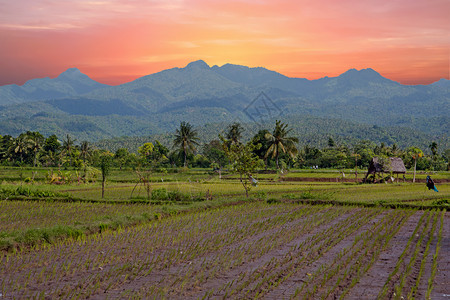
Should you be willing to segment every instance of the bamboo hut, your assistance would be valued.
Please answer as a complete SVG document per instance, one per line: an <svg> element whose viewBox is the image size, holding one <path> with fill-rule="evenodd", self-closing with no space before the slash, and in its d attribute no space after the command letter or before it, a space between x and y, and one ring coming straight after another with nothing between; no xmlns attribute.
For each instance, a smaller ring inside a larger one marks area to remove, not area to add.
<svg viewBox="0 0 450 300"><path fill-rule="evenodd" d="M390 176L397 174L397 181L399 174L406 174L406 168L401 158L395 157L389 157L388 159L384 159L376 157L374 157L371 161L367 172L362 182L372 182L372 183L388 181L390 178L393 182L393 177ZM383 176L386 172L388 176Z"/></svg>

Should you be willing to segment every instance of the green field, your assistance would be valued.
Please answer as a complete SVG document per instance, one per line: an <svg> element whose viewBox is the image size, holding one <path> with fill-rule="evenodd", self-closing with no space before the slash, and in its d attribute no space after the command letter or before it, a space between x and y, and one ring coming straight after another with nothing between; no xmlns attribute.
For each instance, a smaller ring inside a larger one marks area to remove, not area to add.
<svg viewBox="0 0 450 300"><path fill-rule="evenodd" d="M258 185L252 188L247 199L240 181L234 176L223 171L222 177L208 170L197 169L180 171L176 173L151 173L148 190L133 170L113 170L106 184L105 198L101 198L101 184L98 179L87 183L77 180L75 170L61 171L74 178L67 184L49 184L50 169L2 168L0 172L0 250L2 254L0 269L1 294L8 298L86 298L106 294L111 298L266 298L307 298L360 297L363 283L379 268L384 258L397 268L380 270L377 286L372 286L374 298L416 297L439 296L442 275L436 274L437 265L448 262L441 240L448 239L448 211L450 196L449 172L440 172L431 176L443 182L436 184L439 192L429 191L423 182L413 183L364 184L339 181L340 172L331 170L296 170L286 174L257 174ZM397 249L393 240L402 239ZM283 181L283 178L298 178L292 181ZM423 179L427 174L419 174L416 178ZM298 179L313 177L316 181Z"/></svg>

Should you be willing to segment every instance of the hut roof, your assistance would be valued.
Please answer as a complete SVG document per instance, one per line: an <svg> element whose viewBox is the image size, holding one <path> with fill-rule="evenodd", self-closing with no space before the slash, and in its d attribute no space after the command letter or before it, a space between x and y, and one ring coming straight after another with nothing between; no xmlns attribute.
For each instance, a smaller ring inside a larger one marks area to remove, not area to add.
<svg viewBox="0 0 450 300"><path fill-rule="evenodd" d="M406 168L404 164L402 159L398 157L390 157L391 163L391 165L393 173L406 173Z"/></svg>
<svg viewBox="0 0 450 300"><path fill-rule="evenodd" d="M403 162L401 158L395 157L391 157L389 158L390 164L386 164L386 162L381 159L377 157L374 157L370 163L368 171L368 174L372 174L378 172L385 172L402 173L406 173L406 169Z"/></svg>

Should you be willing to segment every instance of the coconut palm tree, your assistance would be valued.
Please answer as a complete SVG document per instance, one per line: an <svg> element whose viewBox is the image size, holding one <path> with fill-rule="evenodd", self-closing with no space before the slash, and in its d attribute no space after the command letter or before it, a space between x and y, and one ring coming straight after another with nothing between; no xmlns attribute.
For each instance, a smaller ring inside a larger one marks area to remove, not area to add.
<svg viewBox="0 0 450 300"><path fill-rule="evenodd" d="M43 156L41 156L42 161L45 166L57 166L60 158L59 154L50 150L44 152Z"/></svg>
<svg viewBox="0 0 450 300"><path fill-rule="evenodd" d="M34 158L33 165L35 168L37 164L37 158L40 151L43 147L43 146L45 139L39 132L31 132L27 134L28 136L29 141L30 149L34 154Z"/></svg>
<svg viewBox="0 0 450 300"><path fill-rule="evenodd" d="M11 153L12 151L13 153L12 147L14 140L14 138L13 137L9 135L6 135L1 138L0 139L0 160L6 160L10 159Z"/></svg>
<svg viewBox="0 0 450 300"><path fill-rule="evenodd" d="M23 158L24 154L26 154L30 148L30 140L27 134L21 134L16 138L14 139L11 146L10 151L20 155L21 164L23 162Z"/></svg>
<svg viewBox="0 0 450 300"><path fill-rule="evenodd" d="M236 144L240 143L240 139L242 138L242 133L244 129L240 123L235 122L235 123L232 124L228 126L228 131L226 135L226 137L232 144Z"/></svg>
<svg viewBox="0 0 450 300"><path fill-rule="evenodd" d="M286 153L294 157L298 151L295 144L299 141L297 137L288 137L288 135L292 129L287 129L288 125L283 123L276 119L276 124L272 134L268 132L265 136L268 141L268 149L265 155L266 159L271 153L272 158L275 158L277 167L279 170L279 161L278 159L280 152Z"/></svg>
<svg viewBox="0 0 450 300"><path fill-rule="evenodd" d="M178 147L184 154L184 167L188 166L187 165L187 156L188 152L195 152L195 147L198 143L199 138L197 136L197 131L192 128L191 124L184 122L180 122L180 128L176 129L175 138L173 143L174 147Z"/></svg>
<svg viewBox="0 0 450 300"><path fill-rule="evenodd" d="M80 147L80 157L83 161L84 166L86 164L86 160L90 158L92 153L92 149L88 141L82 141Z"/></svg>
<svg viewBox="0 0 450 300"><path fill-rule="evenodd" d="M434 140L429 146L430 149L432 153L433 160L436 160L437 154L438 145L437 144Z"/></svg>
<svg viewBox="0 0 450 300"><path fill-rule="evenodd" d="M72 139L69 134L67 134L66 138L63 142L63 149L62 153L67 154L65 155L69 156L70 166L72 166L72 152L74 145L75 139Z"/></svg>
<svg viewBox="0 0 450 300"><path fill-rule="evenodd" d="M419 148L413 146L409 148L407 153L414 159L414 167L413 182L414 184L416 177L416 173L417 159L423 156L423 151Z"/></svg>

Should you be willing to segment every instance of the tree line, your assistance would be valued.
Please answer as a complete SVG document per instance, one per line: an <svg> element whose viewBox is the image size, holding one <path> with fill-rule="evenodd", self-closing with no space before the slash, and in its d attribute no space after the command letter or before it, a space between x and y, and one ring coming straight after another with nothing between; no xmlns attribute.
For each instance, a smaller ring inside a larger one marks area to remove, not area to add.
<svg viewBox="0 0 450 300"><path fill-rule="evenodd" d="M223 134L205 144L200 145L198 132L189 122L181 122L174 135L172 145L164 145L157 140L142 144L136 153L132 153L126 148L119 148L114 153L93 147L88 141L78 141L67 135L61 139L54 134L47 137L38 132L28 131L14 137L8 135L0 136L0 164L6 166L35 166L66 168L101 167L105 156L109 157L111 166L119 168L132 168L145 167L160 168L195 167L221 169L233 167L233 163L240 159L239 155L248 155L247 159L254 160L255 168L262 169L317 168L366 168L373 157L401 157L408 169L416 165L417 170L449 170L450 149L438 151L439 146L435 141L428 144L431 154L425 155L423 149L412 147L402 149L395 144L389 146L382 143L378 145L368 140L362 140L350 146L337 144L330 136L327 147L319 148L308 145L298 148L299 137L293 136L288 124L277 120L272 131L262 129L255 133L249 141L242 141L244 129L240 123L229 124Z"/></svg>

